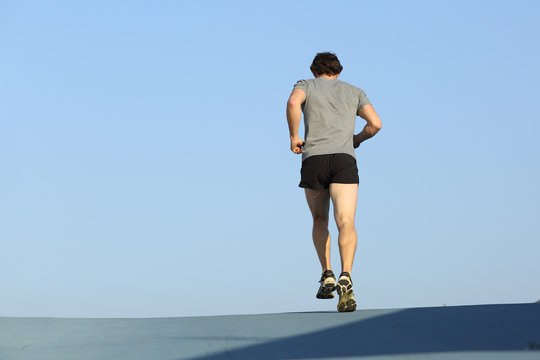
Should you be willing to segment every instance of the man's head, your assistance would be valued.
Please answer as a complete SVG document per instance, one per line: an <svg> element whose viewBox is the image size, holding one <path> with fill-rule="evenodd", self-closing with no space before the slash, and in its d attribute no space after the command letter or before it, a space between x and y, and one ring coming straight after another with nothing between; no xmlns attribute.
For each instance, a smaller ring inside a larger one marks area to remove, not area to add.
<svg viewBox="0 0 540 360"><path fill-rule="evenodd" d="M340 63L339 60L335 54L330 52L324 52L320 53L317 53L310 67L311 71L315 76L328 75L339 75L343 68Z"/></svg>

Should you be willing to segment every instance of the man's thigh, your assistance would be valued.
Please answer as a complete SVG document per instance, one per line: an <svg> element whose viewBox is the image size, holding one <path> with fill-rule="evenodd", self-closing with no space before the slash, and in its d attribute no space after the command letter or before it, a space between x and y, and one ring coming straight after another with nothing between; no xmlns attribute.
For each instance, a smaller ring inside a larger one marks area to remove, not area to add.
<svg viewBox="0 0 540 360"><path fill-rule="evenodd" d="M330 197L328 189L322 190L316 190L305 188L305 193L307 202L312 214L314 218L328 218L329 207L330 203Z"/></svg>
<svg viewBox="0 0 540 360"><path fill-rule="evenodd" d="M354 219L357 205L358 188L358 184L353 184L331 183L329 187L329 194L332 200L336 222L339 225L344 222L350 222L354 223Z"/></svg>

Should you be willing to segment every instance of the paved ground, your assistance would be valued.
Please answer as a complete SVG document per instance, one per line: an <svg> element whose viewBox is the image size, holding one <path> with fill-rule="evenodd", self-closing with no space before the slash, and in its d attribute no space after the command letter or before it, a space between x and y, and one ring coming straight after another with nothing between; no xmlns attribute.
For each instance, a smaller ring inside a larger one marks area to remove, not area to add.
<svg viewBox="0 0 540 360"><path fill-rule="evenodd" d="M348 313L327 312L175 318L127 319L0 318L0 360L61 360L128 359L132 360L229 359L378 359L540 359L540 304L509 304L505 305L493 305L383 310L365 310Z"/></svg>

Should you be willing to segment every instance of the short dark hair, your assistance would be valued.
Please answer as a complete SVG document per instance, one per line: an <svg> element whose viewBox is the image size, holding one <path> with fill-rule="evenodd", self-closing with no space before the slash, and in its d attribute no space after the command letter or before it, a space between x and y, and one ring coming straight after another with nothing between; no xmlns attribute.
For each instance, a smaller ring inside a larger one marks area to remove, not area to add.
<svg viewBox="0 0 540 360"><path fill-rule="evenodd" d="M310 67L312 72L318 75L324 75L322 74L331 75L336 75L340 74L343 68L339 60L335 54L330 52L320 52L322 53L317 53Z"/></svg>

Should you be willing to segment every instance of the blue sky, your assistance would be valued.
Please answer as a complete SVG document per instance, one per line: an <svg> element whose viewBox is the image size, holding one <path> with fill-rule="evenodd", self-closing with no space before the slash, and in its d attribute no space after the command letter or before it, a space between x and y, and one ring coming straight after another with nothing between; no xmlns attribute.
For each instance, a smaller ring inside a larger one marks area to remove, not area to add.
<svg viewBox="0 0 540 360"><path fill-rule="evenodd" d="M311 77L308 67L317 51L335 51L344 66L341 79L363 88L383 121L383 131L356 150L361 181L356 221L360 241L352 275L360 309L498 303L531 302L539 300L540 248L540 147L539 142L540 51L538 47L540 6L536 1L375 1L159 2L2 1L0 5L0 145L3 172L0 178L1 311L2 316L118 317L178 316L335 310L336 302L315 300L320 270L311 241L311 218L299 182L300 157L290 152L284 106L296 80ZM337 242L333 243L333 267L339 269ZM330 233L337 241L337 231L332 224Z"/></svg>

